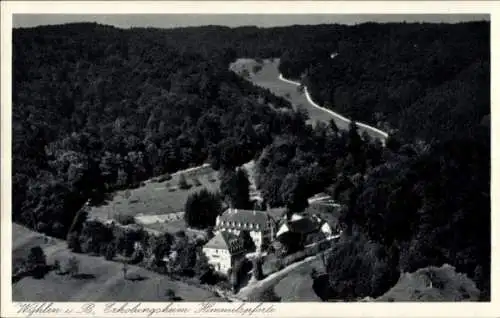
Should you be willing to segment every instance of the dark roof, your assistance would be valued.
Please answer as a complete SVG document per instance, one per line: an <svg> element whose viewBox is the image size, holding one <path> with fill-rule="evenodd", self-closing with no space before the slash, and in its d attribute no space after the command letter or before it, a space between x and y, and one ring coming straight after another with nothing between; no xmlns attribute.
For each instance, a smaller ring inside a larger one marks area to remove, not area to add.
<svg viewBox="0 0 500 318"><path fill-rule="evenodd" d="M293 220L284 221L281 225L286 224L288 228L288 231L294 233L306 234L318 231L325 222L322 220L315 220L314 218L307 216L306 216L299 219Z"/></svg>
<svg viewBox="0 0 500 318"><path fill-rule="evenodd" d="M287 208L271 208L266 210L266 213L271 216L274 220L278 220L283 218L283 217L286 213Z"/></svg>
<svg viewBox="0 0 500 318"><path fill-rule="evenodd" d="M235 209L227 209L223 214L219 216L218 220L219 222L216 226L216 228L234 229L242 230L257 231L261 231L268 228L274 221L271 216L264 211L247 210Z"/></svg>
<svg viewBox="0 0 500 318"><path fill-rule="evenodd" d="M232 254L238 254L244 250L243 243L239 236L233 234L228 232L224 232L218 231L212 239L205 244L205 247L219 249L226 249Z"/></svg>
<svg viewBox="0 0 500 318"><path fill-rule="evenodd" d="M320 223L317 222L308 217L304 217L304 218L297 220L288 222L288 226L290 230L290 231L300 233L310 233L315 231L319 229L319 227Z"/></svg>

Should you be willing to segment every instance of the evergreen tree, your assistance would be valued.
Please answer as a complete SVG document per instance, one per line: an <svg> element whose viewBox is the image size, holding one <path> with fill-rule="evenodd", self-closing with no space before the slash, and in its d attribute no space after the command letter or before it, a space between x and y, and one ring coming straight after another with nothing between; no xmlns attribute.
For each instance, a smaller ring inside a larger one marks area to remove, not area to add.
<svg viewBox="0 0 500 318"><path fill-rule="evenodd" d="M77 275L79 271L79 262L75 256L73 256L69 258L66 264L66 272L70 274L72 277Z"/></svg>
<svg viewBox="0 0 500 318"><path fill-rule="evenodd" d="M81 247L80 240L79 236L77 232L73 232L69 234L67 245L68 243L68 247L72 252L79 253L81 252Z"/></svg>
<svg viewBox="0 0 500 318"><path fill-rule="evenodd" d="M43 250L40 246L35 246L30 249L30 252L27 258L26 265L27 268L33 272L35 278L39 278L43 277L44 274L46 269L46 256Z"/></svg>
<svg viewBox="0 0 500 318"><path fill-rule="evenodd" d="M185 190L190 188L191 187L188 183L184 174L180 174L178 182L178 187L181 189Z"/></svg>
<svg viewBox="0 0 500 318"><path fill-rule="evenodd" d="M107 246L105 254L105 259L108 260L113 260L116 255L116 245L113 243L109 243Z"/></svg>
<svg viewBox="0 0 500 318"><path fill-rule="evenodd" d="M222 207L220 196L219 194L210 192L206 189L203 189L188 196L184 211L185 211L184 216L186 223L191 227L204 229L210 226L215 226L216 217L221 213Z"/></svg>
<svg viewBox="0 0 500 318"><path fill-rule="evenodd" d="M246 209L250 207L249 189L250 183L246 172L243 168L239 168L235 171L231 170L224 170L221 174L221 183L220 185L221 195L228 200L230 204L233 208Z"/></svg>

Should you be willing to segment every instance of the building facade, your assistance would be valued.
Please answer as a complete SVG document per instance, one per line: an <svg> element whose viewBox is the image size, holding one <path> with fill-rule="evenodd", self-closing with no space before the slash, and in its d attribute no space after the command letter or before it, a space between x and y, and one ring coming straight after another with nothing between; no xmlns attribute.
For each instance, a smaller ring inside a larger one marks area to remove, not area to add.
<svg viewBox="0 0 500 318"><path fill-rule="evenodd" d="M230 208L221 215L217 217L214 230L224 232L226 232L238 235L243 231L248 231L256 247L257 251L259 251L266 247L272 240L276 231L276 224L272 217L264 211L233 209Z"/></svg>
<svg viewBox="0 0 500 318"><path fill-rule="evenodd" d="M215 270L225 275L228 274L229 269L231 269L237 259L244 257L245 252L242 241L237 235L227 232L218 231L211 240L208 241L203 248L203 252L207 257L209 264L213 266Z"/></svg>

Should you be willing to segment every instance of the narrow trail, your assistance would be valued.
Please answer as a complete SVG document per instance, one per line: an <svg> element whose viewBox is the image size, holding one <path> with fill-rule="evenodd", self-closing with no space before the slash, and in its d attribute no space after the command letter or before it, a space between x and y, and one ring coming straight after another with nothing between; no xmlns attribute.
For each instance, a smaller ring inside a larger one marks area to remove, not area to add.
<svg viewBox="0 0 500 318"><path fill-rule="evenodd" d="M279 59L274 59L271 61L266 59L262 64L262 69L256 73L251 73L247 79L257 86L267 89L277 96L283 97L292 103L294 108L302 107L307 111L309 118L308 123L315 125L316 122L327 122L333 119L335 123L340 130L348 130L351 120L329 109L323 107L314 102L311 97L307 87L304 87L304 92L300 92L297 88L302 84L298 82L287 79L278 71ZM356 121L360 133L366 132L371 138L380 140L384 146L389 134L377 128ZM242 69L251 69L253 65L257 64L253 59L240 59L234 63L230 67L236 74L240 73Z"/></svg>
<svg viewBox="0 0 500 318"><path fill-rule="evenodd" d="M319 255L317 255L308 257L301 261L294 263L279 271L269 275L269 276L251 285L245 287L240 290L236 296L240 299L246 299L250 296L263 291L277 284L281 280L289 274L295 271L300 270L302 266L307 265L313 262L319 258Z"/></svg>
<svg viewBox="0 0 500 318"><path fill-rule="evenodd" d="M333 116L337 119L349 124L351 123L351 120L333 111L326 108L322 107L313 101L311 97L307 87L304 87L304 93L308 101L312 106L322 110L328 113ZM388 133L363 123L356 122L357 128L363 128L372 132L379 135L379 139L383 140L384 144L388 137ZM301 86L301 83L292 81L284 78L282 74L279 74L279 80L283 81L290 84L297 86Z"/></svg>

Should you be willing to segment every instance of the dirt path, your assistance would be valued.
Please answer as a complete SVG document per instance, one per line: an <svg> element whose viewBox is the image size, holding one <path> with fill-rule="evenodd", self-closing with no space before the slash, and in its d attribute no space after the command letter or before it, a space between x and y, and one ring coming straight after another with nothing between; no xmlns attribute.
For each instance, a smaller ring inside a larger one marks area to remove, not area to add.
<svg viewBox="0 0 500 318"><path fill-rule="evenodd" d="M319 258L319 254L314 256L311 256L301 261L294 263L279 271L274 273L259 281L252 284L241 289L236 296L241 299L247 299L248 297L261 292L275 285L289 274L293 272L301 269L301 267L309 264L313 262Z"/></svg>
<svg viewBox="0 0 500 318"><path fill-rule="evenodd" d="M322 107L313 101L311 97L307 87L304 87L304 93L310 105L323 111L333 116L336 122L340 121L348 125L351 123L351 120L329 109ZM372 137L382 140L385 144L385 140L389 137L387 133L366 124L358 122L355 124L361 129L367 132ZM300 83L289 80L283 77L282 74L279 74L278 79L284 82L291 84L295 86L300 86Z"/></svg>
<svg viewBox="0 0 500 318"><path fill-rule="evenodd" d="M309 119L307 123L314 124L319 121L326 122L333 119L338 128L342 130L349 130L350 120L339 114L320 106L313 101L306 87L303 94L298 89L300 83L286 79L278 72L279 59L274 59L273 61L265 60L262 68L258 73L250 75L249 80L256 85L268 89L274 94L290 101L295 108L301 107L308 111ZM357 123L360 133L365 132L373 138L381 140L384 145L389 134L378 129L362 123ZM240 59L231 65L231 69L236 72L240 71L245 68L251 70L253 65L257 63L250 59Z"/></svg>

